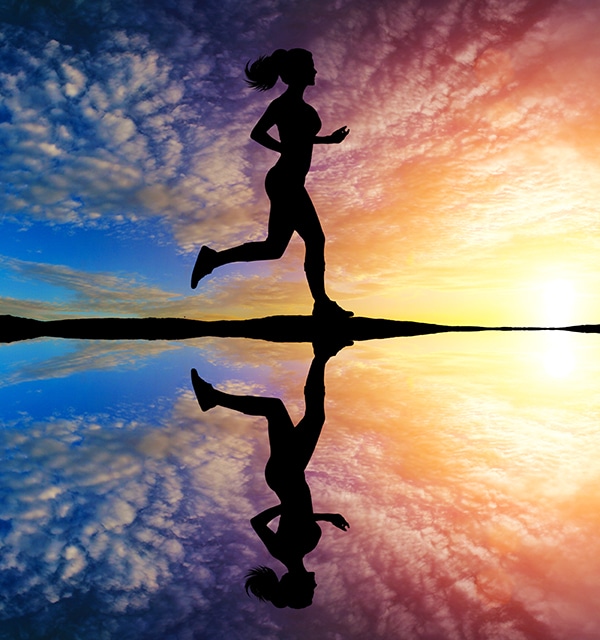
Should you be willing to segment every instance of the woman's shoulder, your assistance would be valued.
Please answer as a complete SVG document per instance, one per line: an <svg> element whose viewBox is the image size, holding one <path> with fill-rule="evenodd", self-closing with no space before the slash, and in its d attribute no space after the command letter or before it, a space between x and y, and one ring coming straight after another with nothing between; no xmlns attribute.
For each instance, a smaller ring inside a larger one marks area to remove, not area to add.
<svg viewBox="0 0 600 640"><path fill-rule="evenodd" d="M272 122L278 122L287 110L285 104L281 100L281 95L270 102L266 108L262 118L266 118Z"/></svg>
<svg viewBox="0 0 600 640"><path fill-rule="evenodd" d="M283 120L297 121L299 119L305 119L310 113L310 117L318 116L316 109L311 105L304 101L289 97L284 93L272 101L267 108L272 117L280 121Z"/></svg>
<svg viewBox="0 0 600 640"><path fill-rule="evenodd" d="M286 109L286 102L287 102L285 94L282 94L271 101L266 109L273 110L282 110Z"/></svg>

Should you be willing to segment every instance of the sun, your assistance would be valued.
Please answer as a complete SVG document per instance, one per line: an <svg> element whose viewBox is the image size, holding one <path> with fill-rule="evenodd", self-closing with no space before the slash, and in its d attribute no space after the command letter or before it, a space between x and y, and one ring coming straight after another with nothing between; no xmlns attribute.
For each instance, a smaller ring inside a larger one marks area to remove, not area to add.
<svg viewBox="0 0 600 640"><path fill-rule="evenodd" d="M573 320L577 296L576 290L573 284L569 279L561 278L556 278L545 282L542 287L541 298L541 318L543 326L554 327L568 326Z"/></svg>

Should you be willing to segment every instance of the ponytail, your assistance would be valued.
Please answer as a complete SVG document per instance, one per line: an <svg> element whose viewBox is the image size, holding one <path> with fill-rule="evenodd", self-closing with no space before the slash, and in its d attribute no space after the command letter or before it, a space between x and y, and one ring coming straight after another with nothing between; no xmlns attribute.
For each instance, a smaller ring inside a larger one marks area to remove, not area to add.
<svg viewBox="0 0 600 640"><path fill-rule="evenodd" d="M259 91L265 91L272 88L276 83L281 73L287 55L287 51L283 49L278 49L269 56L261 56L252 63L248 62L245 67L246 82L250 87Z"/></svg>

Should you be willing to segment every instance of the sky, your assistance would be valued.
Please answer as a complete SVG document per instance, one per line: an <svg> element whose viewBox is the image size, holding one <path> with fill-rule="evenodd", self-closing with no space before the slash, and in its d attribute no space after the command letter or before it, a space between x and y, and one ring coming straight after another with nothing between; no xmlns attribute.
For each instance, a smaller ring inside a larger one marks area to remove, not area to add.
<svg viewBox="0 0 600 640"><path fill-rule="evenodd" d="M558 376L551 364L555 334L487 333L445 334L355 343L328 361L326 372L326 423L306 473L316 511L341 513L351 525L345 533L323 523L321 542L304 560L318 583L312 607L303 610L279 609L246 596L243 586L245 571L259 563L272 567L280 576L285 569L270 556L250 526L250 518L277 501L263 478L269 451L265 420L218 407L202 413L190 385L190 367L221 391L281 398L295 423L304 413L303 387L313 352L309 344L282 344L236 339L201 339L179 342L37 340L0 347L0 405L2 409L0 485L0 638L195 640L266 638L449 640L595 640L600 632L599 461L600 434L597 427L600 338L596 335L565 334L577 365Z"/></svg>
<svg viewBox="0 0 600 640"><path fill-rule="evenodd" d="M598 108L600 104L600 6L593 0L373 0L277 0L239 1L147 0L86 2L74 0L7 0L0 6L0 310L5 313L42 319L91 316L238 318L310 311L311 302L302 269L303 247L297 237L279 262L229 265L216 271L192 292L188 279L198 249L204 244L219 249L265 237L268 207L262 181L277 155L249 140L249 132L268 104L285 88L281 83L265 95L247 89L242 77L245 62L279 48L305 47L313 53L318 76L304 97L319 111L325 134L346 124L352 132L342 145L317 146L307 184L326 234L327 284L331 295L359 315L454 324L557 325L595 323L600 318L597 217L600 183Z"/></svg>
<svg viewBox="0 0 600 640"><path fill-rule="evenodd" d="M451 324L560 325L599 322L597 205L599 201L600 5L594 0L210 0L4 0L0 13L0 313L43 319L95 316L238 318L310 313L311 302L302 269L303 247L296 237L281 261L223 266L191 291L188 277L201 245L220 249L265 236L268 213L262 180L277 156L248 139L251 129L283 84L262 95L245 87L243 71L246 62L280 47L312 50L318 78L305 97L320 112L324 134L346 125L351 132L342 145L317 146L307 184L327 236L327 285L332 296L359 315ZM274 501L262 475L268 452L264 421L218 408L202 414L189 383L192 366L220 390L281 397L295 422L303 416L303 385L312 354L310 345L207 339L178 342L36 340L0 345L0 544L0 640L27 637L172 640L261 637L387 639L400 628L409 639L594 640L600 635L599 596L598 336L594 334L489 332L361 342L339 353L327 366L326 424L308 473L316 508L341 512L352 525L347 533L328 529L307 562L317 573L316 603L307 611L281 611L245 596L243 575L253 564L271 562L248 520Z"/></svg>

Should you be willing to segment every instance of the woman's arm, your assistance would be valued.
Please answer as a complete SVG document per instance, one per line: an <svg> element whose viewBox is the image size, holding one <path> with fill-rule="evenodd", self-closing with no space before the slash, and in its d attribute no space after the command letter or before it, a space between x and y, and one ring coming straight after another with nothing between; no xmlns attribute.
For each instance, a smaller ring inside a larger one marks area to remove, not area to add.
<svg viewBox="0 0 600 640"><path fill-rule="evenodd" d="M268 149L281 153L282 151L282 146L281 142L272 137L268 132L276 123L276 107L271 103L252 130L250 136L250 138Z"/></svg>
<svg viewBox="0 0 600 640"><path fill-rule="evenodd" d="M346 126L345 126L335 131L329 136L315 136L314 140L314 144L339 144L346 138L350 131Z"/></svg>

